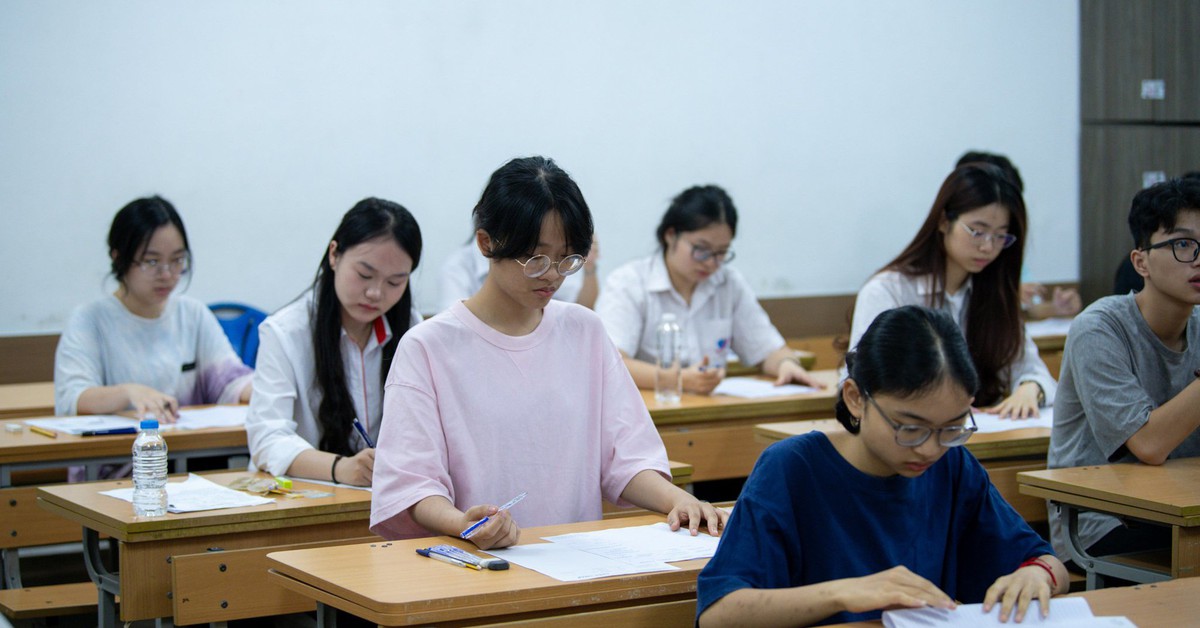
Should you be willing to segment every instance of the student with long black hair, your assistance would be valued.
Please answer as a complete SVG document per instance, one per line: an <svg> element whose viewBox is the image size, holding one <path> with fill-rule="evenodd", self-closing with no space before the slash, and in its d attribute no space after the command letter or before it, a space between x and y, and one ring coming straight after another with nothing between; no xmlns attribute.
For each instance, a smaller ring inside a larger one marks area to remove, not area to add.
<svg viewBox="0 0 1200 628"><path fill-rule="evenodd" d="M492 265L480 291L417 327L402 340L387 381L383 429L380 436L370 529L385 538L435 534L457 535L486 516L491 518L469 539L482 548L510 546L518 541L521 527L601 519L601 500L664 512L673 527L687 526L695 533L704 520L714 535L725 514L671 484L665 450L642 398L597 316L580 305L551 300L565 278L583 268L593 239L592 215L575 181L549 158L529 157L512 160L493 173L474 211L477 245ZM495 506L520 493L528 495L511 513Z"/></svg>
<svg viewBox="0 0 1200 628"><path fill-rule="evenodd" d="M245 402L249 396L251 371L236 355L213 313L201 301L174 293L180 282L191 271L192 256L184 224L173 205L159 196L136 199L123 207L113 219L107 239L112 274L118 283L115 293L76 309L62 334L55 355L55 389L56 413L62 415L115 413L133 409L139 416L150 414L165 423L175 422L180 405Z"/></svg>
<svg viewBox="0 0 1200 628"><path fill-rule="evenodd" d="M247 427L252 466L268 472L356 485L371 485L375 450L353 427L356 419L374 440L379 434L383 400L382 385L402 336L421 319L414 307L409 281L421 258L422 238L417 222L403 206L387 200L368 198L356 204L343 218L326 249L310 291L272 315L260 327L260 346Z"/></svg>
<svg viewBox="0 0 1200 628"><path fill-rule="evenodd" d="M761 455L744 488L716 554L698 577L698 624L759 626L828 624L877 619L884 608L932 606L952 609L956 601L983 604L986 613L999 603L1001 619L1023 620L1034 598L1043 614L1048 613L1050 596L1067 592L1068 574L1051 549L998 493L981 465L963 446L975 430L971 408L980 381L960 330L948 313L907 305L879 314L846 358L849 376L841 385L835 412L845 431L816 431L774 444Z"/></svg>
<svg viewBox="0 0 1200 628"><path fill-rule="evenodd" d="M1024 202L1016 184L997 166L984 163L969 163L955 169L945 179L925 221L909 245L861 288L856 299L849 344L852 349L872 321L883 311L903 305L922 305L947 311L961 327L981 382L976 401L991 411L1018 419L1037 415L1040 407L1052 405L1057 385L1025 331L1021 317L1019 286L1027 221Z"/></svg>

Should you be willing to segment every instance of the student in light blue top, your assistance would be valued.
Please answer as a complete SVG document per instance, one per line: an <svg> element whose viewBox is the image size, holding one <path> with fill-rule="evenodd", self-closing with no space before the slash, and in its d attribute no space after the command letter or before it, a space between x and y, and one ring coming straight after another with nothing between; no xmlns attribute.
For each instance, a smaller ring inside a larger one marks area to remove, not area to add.
<svg viewBox="0 0 1200 628"><path fill-rule="evenodd" d="M725 376L724 361L728 351L734 353L746 365L761 365L762 371L776 378L777 385L792 382L821 387L801 366L796 353L790 349L757 300L751 286L729 263L735 258L731 246L737 230L738 212L728 194L716 185L690 187L674 198L655 232L660 249L653 255L624 264L609 275L595 308L640 389L654 389L657 354L655 332L663 313L674 313L683 333L683 391L709 395Z"/></svg>
<svg viewBox="0 0 1200 628"><path fill-rule="evenodd" d="M846 355L849 377L842 383L835 412L845 431L816 431L771 445L760 457L738 501L716 553L699 576L697 609L700 626L775 626L838 623L878 619L883 609L928 606L952 608L956 601L983 604L986 613L999 604L1001 620L1023 621L1033 598L1044 615L1049 609L1049 597L1068 591L1068 573L1051 549L998 493L982 466L963 446L975 430L971 407L980 382L957 324L947 313L906 305L883 313L870 324L854 351Z"/></svg>
<svg viewBox="0 0 1200 628"><path fill-rule="evenodd" d="M139 415L152 414L165 424L175 421L180 405L246 402L250 395L251 370L237 357L214 315L202 302L174 293L182 278L191 270L192 256L183 222L171 203L157 196L135 200L121 209L114 218L107 238L112 273L119 285L114 293L75 310L58 343L55 360L56 414L63 415L112 413L133 410Z"/></svg>

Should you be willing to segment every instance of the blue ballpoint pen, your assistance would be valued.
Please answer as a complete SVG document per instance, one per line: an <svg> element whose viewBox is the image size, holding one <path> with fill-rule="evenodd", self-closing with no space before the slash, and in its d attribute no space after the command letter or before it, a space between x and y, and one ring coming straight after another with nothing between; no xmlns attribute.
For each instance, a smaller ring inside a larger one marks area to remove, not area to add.
<svg viewBox="0 0 1200 628"><path fill-rule="evenodd" d="M133 434L137 434L138 428L132 426L125 428L117 428L85 431L79 434L81 436L97 436L110 435Z"/></svg>
<svg viewBox="0 0 1200 628"><path fill-rule="evenodd" d="M467 539L481 526L490 520L490 516L486 516L476 522L460 533L460 538ZM510 509L526 497L527 492L523 492L505 504L498 508L497 513L501 511Z"/></svg>
<svg viewBox="0 0 1200 628"><path fill-rule="evenodd" d="M375 448L375 444L357 417L353 418L353 425L365 442L369 448Z"/></svg>

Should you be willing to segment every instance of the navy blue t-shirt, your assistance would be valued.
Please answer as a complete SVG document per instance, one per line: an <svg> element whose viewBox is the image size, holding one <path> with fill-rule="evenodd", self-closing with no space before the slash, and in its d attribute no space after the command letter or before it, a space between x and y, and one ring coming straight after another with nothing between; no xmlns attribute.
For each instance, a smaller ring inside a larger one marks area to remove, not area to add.
<svg viewBox="0 0 1200 628"><path fill-rule="evenodd" d="M917 478L870 476L856 469L838 453L825 434L814 432L775 443L762 454L744 488L715 555L699 575L697 616L723 596L741 588L776 589L870 575L902 564L962 603L979 603L997 578L1015 571L1024 560L1054 552L1000 496L977 460L963 447L950 448L941 459ZM838 613L817 623L839 623L880 618L881 611L862 613Z"/></svg>

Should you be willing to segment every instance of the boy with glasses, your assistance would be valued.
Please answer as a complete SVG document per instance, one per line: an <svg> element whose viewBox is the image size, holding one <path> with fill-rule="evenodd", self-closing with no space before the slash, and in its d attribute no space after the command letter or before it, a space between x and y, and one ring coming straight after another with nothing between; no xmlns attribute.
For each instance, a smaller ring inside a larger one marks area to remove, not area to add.
<svg viewBox="0 0 1200 628"><path fill-rule="evenodd" d="M1140 292L1102 298L1087 308L1072 324L1065 350L1049 456L1049 467L1056 468L1126 462L1160 465L1170 458L1200 456L1200 324L1200 183L1200 179L1172 179L1141 191L1134 197L1128 220L1135 246L1129 258L1146 285ZM1144 525L1097 513L1081 513L1078 525L1081 546L1095 556L1165 547L1170 543L1170 528ZM1052 539L1059 556L1067 556L1068 532L1064 514L1050 512Z"/></svg>

